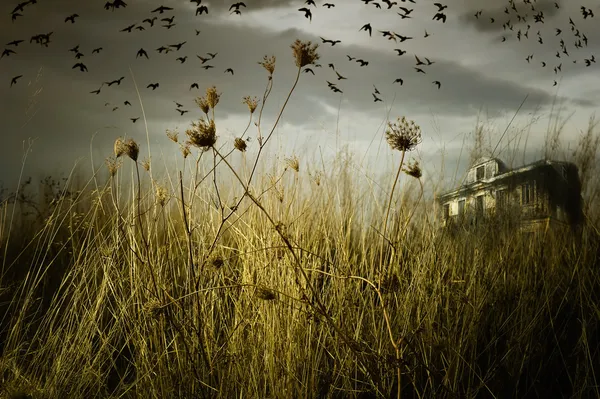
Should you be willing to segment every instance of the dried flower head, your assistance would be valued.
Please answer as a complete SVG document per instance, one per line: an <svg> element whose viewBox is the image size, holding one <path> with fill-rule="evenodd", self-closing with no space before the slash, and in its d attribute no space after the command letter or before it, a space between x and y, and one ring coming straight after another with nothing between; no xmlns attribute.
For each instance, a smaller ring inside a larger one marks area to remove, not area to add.
<svg viewBox="0 0 600 399"><path fill-rule="evenodd" d="M288 167L296 171L297 172L299 172L299 161L298 159L295 155L290 158L286 158L285 160L287 167Z"/></svg>
<svg viewBox="0 0 600 399"><path fill-rule="evenodd" d="M274 72L275 67L276 57L274 56L269 57L265 55L262 61L258 62L261 66L267 70L269 74L269 79L271 78Z"/></svg>
<svg viewBox="0 0 600 399"><path fill-rule="evenodd" d="M206 101L210 108L214 109L218 103L220 98L221 93L218 93L216 88L217 87L213 86L206 90Z"/></svg>
<svg viewBox="0 0 600 399"><path fill-rule="evenodd" d="M249 96L245 96L244 98L243 96L243 103L247 105L252 115L252 113L254 113L257 107L258 103L258 99L255 95L254 99Z"/></svg>
<svg viewBox="0 0 600 399"><path fill-rule="evenodd" d="M118 158L125 153L125 146L123 140L119 137L115 140L114 147L114 153L116 158Z"/></svg>
<svg viewBox="0 0 600 399"><path fill-rule="evenodd" d="M145 158L141 163L143 168L147 171L151 170L150 169L150 158Z"/></svg>
<svg viewBox="0 0 600 399"><path fill-rule="evenodd" d="M316 51L318 47L318 44L311 45L311 41L303 42L297 39L291 46L295 60L296 66L300 68L313 63L320 58Z"/></svg>
<svg viewBox="0 0 600 399"><path fill-rule="evenodd" d="M162 186L157 184L156 186L156 190L155 195L157 203L162 207L164 207L169 197L168 193L166 188Z"/></svg>
<svg viewBox="0 0 600 399"><path fill-rule="evenodd" d="M180 143L180 149L182 154L185 160L185 158L191 154L190 148L188 144L184 145L181 145Z"/></svg>
<svg viewBox="0 0 600 399"><path fill-rule="evenodd" d="M197 97L195 100L195 102L204 113L207 114L210 108L208 101L203 97Z"/></svg>
<svg viewBox="0 0 600 399"><path fill-rule="evenodd" d="M197 147L206 150L211 147L216 143L217 136L216 135L216 128L214 120L207 121L201 118L198 122L192 122L192 129L186 130L186 134L189 139L186 143Z"/></svg>
<svg viewBox="0 0 600 399"><path fill-rule="evenodd" d="M122 164L122 159L118 159L113 157L109 157L107 158L106 158L105 162L109 171L110 177L114 177L121 166Z"/></svg>
<svg viewBox="0 0 600 399"><path fill-rule="evenodd" d="M277 299L275 292L267 288L261 287L257 287L255 291L255 295L259 298L266 301L269 301Z"/></svg>
<svg viewBox="0 0 600 399"><path fill-rule="evenodd" d="M392 123L388 121L388 129L386 132L386 139L391 148L400 151L412 151L417 145L421 143L421 128L413 121L407 120L405 116L397 119L397 122Z"/></svg>
<svg viewBox="0 0 600 399"><path fill-rule="evenodd" d="M139 153L139 147L137 143L132 139L128 139L128 140L124 142L124 150L126 155L134 161L137 161Z"/></svg>
<svg viewBox="0 0 600 399"><path fill-rule="evenodd" d="M173 131L169 129L167 129L166 132L167 137L172 141L176 143L178 143L178 133L177 131Z"/></svg>
<svg viewBox="0 0 600 399"><path fill-rule="evenodd" d="M247 148L247 144L246 141L239 137L235 139L234 143L234 147L238 150L242 152L245 152Z"/></svg>
<svg viewBox="0 0 600 399"><path fill-rule="evenodd" d="M160 315L164 313L166 306L160 302L156 299L151 299L143 305L143 311L147 316L148 317L154 319L158 318Z"/></svg>
<svg viewBox="0 0 600 399"><path fill-rule="evenodd" d="M409 175L418 179L422 176L422 171L421 169L418 161L414 161L414 162L408 164L408 165L404 170L405 173Z"/></svg>

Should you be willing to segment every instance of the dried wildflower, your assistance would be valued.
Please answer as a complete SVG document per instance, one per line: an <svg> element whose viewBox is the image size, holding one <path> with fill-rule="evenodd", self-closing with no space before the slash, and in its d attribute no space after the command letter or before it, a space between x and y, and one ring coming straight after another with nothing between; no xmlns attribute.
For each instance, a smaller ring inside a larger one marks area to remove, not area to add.
<svg viewBox="0 0 600 399"><path fill-rule="evenodd" d="M189 145L185 144L187 145L180 145L180 149L182 154L185 160L190 154L191 153Z"/></svg>
<svg viewBox="0 0 600 399"><path fill-rule="evenodd" d="M216 86L212 86L206 90L206 101L210 108L214 109L218 103L220 98L221 94L217 92Z"/></svg>
<svg viewBox="0 0 600 399"><path fill-rule="evenodd" d="M158 300L154 299L151 299L143 305L143 310L146 315L150 318L158 318L165 310L165 305L161 304Z"/></svg>
<svg viewBox="0 0 600 399"><path fill-rule="evenodd" d="M150 169L150 158L145 158L141 163L143 167L146 171L149 171Z"/></svg>
<svg viewBox="0 0 600 399"><path fill-rule="evenodd" d="M311 175L309 172L309 175L314 183L318 186L320 186L321 183L322 173L323 172L319 171Z"/></svg>
<svg viewBox="0 0 600 399"><path fill-rule="evenodd" d="M218 269L222 267L224 264L224 259L220 256L218 255L214 255L210 260L210 264L214 267Z"/></svg>
<svg viewBox="0 0 600 399"><path fill-rule="evenodd" d="M128 139L124 144L124 150L128 157L132 159L133 161L137 161L139 152L139 147L137 143L132 139Z"/></svg>
<svg viewBox="0 0 600 399"><path fill-rule="evenodd" d="M418 161L414 161L413 163L409 163L407 167L404 170L405 173L418 179L422 176L422 171L421 169Z"/></svg>
<svg viewBox="0 0 600 399"><path fill-rule="evenodd" d="M156 185L156 191L155 193L156 199L159 205L164 207L168 199L168 193L166 189L166 188L160 185Z"/></svg>
<svg viewBox="0 0 600 399"><path fill-rule="evenodd" d="M105 162L109 171L110 177L114 177L115 176L117 171L120 167L122 164L122 160L120 159L115 158L111 157L107 157L109 158L106 158Z"/></svg>
<svg viewBox="0 0 600 399"><path fill-rule="evenodd" d="M291 46L295 60L296 66L300 68L313 63L320 58L316 51L318 47L318 44L311 45L310 41L306 42L302 42L297 39Z"/></svg>
<svg viewBox="0 0 600 399"><path fill-rule="evenodd" d="M269 57L265 55L262 59L264 60L257 63L259 64L269 72L269 78L270 80L274 72L275 67L276 57L274 56Z"/></svg>
<svg viewBox="0 0 600 399"><path fill-rule="evenodd" d="M196 103L202 111L206 114L208 114L209 109L210 109L208 101L203 97L197 97L195 100Z"/></svg>
<svg viewBox="0 0 600 399"><path fill-rule="evenodd" d="M186 134L189 139L186 143L206 150L211 147L216 143L217 136L216 135L216 128L214 120L207 121L203 119L200 119L199 122L192 122L192 129L186 130Z"/></svg>
<svg viewBox="0 0 600 399"><path fill-rule="evenodd" d="M125 153L125 146L123 141L120 137L116 139L114 145L114 153L116 158L118 158Z"/></svg>
<svg viewBox="0 0 600 399"><path fill-rule="evenodd" d="M277 299L275 292L267 288L259 287L257 287L255 291L255 295L259 298L263 300L269 301Z"/></svg>
<svg viewBox="0 0 600 399"><path fill-rule="evenodd" d="M173 131L169 129L167 129L166 132L167 137L172 141L176 143L178 143L178 133L177 131Z"/></svg>
<svg viewBox="0 0 600 399"><path fill-rule="evenodd" d="M247 148L247 144L246 141L241 138L236 138L234 142L234 147L238 150L242 152L245 152Z"/></svg>
<svg viewBox="0 0 600 399"><path fill-rule="evenodd" d="M290 158L286 158L285 160L287 167L288 167L296 171L297 172L299 172L299 162L298 158L294 155L294 156Z"/></svg>
<svg viewBox="0 0 600 399"><path fill-rule="evenodd" d="M395 123L388 122L388 129L386 132L386 139L391 148L401 151L412 151L417 145L421 143L421 128L413 121L408 120L403 116L401 120L399 117Z"/></svg>
<svg viewBox="0 0 600 399"><path fill-rule="evenodd" d="M258 103L258 99L255 95L254 99L249 96L245 96L244 98L243 96L243 103L247 105L252 115L252 113L254 113L257 107Z"/></svg>

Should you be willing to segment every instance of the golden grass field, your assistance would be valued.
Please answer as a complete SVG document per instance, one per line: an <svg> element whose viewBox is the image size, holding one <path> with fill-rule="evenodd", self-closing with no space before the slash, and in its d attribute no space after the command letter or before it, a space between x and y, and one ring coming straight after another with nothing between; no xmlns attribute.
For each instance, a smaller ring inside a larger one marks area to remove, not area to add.
<svg viewBox="0 0 600 399"><path fill-rule="evenodd" d="M384 193L357 183L351 156L342 151L331 166L320 172L307 169L301 158L292 157L269 168L259 162L275 131L279 118L268 128L263 127L262 110L273 84L274 59L265 58L266 88L262 98L244 98L249 110L248 128L257 121L258 133L246 142L246 131L226 146L217 137L219 92L214 87L196 101L205 116L182 135L169 131L168 138L181 149L180 168L163 177L154 177L152 162L138 158L143 143L116 137L114 154L92 177L42 182L40 196L30 196L25 178L16 192L3 194L0 206L0 315L1 319L0 394L7 398L496 398L600 397L600 246L598 200L598 134L591 123L573 156L583 182L586 223L574 231L551 231L533 240L492 222L476 230L451 234L437 226L435 201L422 194L432 182L423 179L419 163L408 160L408 154L420 145L421 128L402 117L388 123L386 139L399 167L384 181ZM292 47L298 71L317 60L316 48L297 41Z"/></svg>

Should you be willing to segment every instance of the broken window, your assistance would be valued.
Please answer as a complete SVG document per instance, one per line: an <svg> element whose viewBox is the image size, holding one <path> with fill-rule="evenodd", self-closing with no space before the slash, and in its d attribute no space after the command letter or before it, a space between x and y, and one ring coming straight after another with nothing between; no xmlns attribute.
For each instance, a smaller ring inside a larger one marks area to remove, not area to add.
<svg viewBox="0 0 600 399"><path fill-rule="evenodd" d="M483 165L476 168L476 179L477 181L481 180L485 178L485 166Z"/></svg>
<svg viewBox="0 0 600 399"><path fill-rule="evenodd" d="M462 199L458 201L458 213L459 215L463 215L465 211L465 199Z"/></svg>
<svg viewBox="0 0 600 399"><path fill-rule="evenodd" d="M533 184L531 183L526 183L522 185L521 192L521 201L522 205L527 205L532 203L533 201Z"/></svg>

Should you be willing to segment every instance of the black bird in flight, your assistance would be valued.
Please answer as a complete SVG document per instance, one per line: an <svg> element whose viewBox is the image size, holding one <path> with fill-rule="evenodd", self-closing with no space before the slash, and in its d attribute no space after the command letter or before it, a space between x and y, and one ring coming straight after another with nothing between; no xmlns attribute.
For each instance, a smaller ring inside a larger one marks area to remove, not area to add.
<svg viewBox="0 0 600 399"><path fill-rule="evenodd" d="M324 2L323 7L325 7L329 9L336 6L334 5L336 4L329 3L325 3Z"/></svg>
<svg viewBox="0 0 600 399"><path fill-rule="evenodd" d="M208 61L212 59L210 58L205 58L198 55L196 56L201 60L202 64L206 63Z"/></svg>
<svg viewBox="0 0 600 399"><path fill-rule="evenodd" d="M231 75L234 75L234 72L232 68L228 68L223 72L226 73L231 73Z"/></svg>
<svg viewBox="0 0 600 399"><path fill-rule="evenodd" d="M139 121L140 117L136 117L138 118L130 118L130 119L133 123L137 122L138 119Z"/></svg>
<svg viewBox="0 0 600 399"><path fill-rule="evenodd" d="M111 86L114 84L120 85L122 81L125 78L123 77L120 78L116 80L114 80L110 82L103 82L106 84L110 87Z"/></svg>
<svg viewBox="0 0 600 399"><path fill-rule="evenodd" d="M355 62L360 63L360 66L363 67L368 65L369 63L369 62L362 59L355 60L357 61Z"/></svg>
<svg viewBox="0 0 600 399"><path fill-rule="evenodd" d="M71 23L75 23L75 18L79 17L79 15L75 13L65 18L65 23L70 21Z"/></svg>
<svg viewBox="0 0 600 399"><path fill-rule="evenodd" d="M12 14L19 12L19 11L22 12L24 11L24 7L28 5L30 3L29 1L25 1L25 2L20 3L15 7L11 13Z"/></svg>
<svg viewBox="0 0 600 399"><path fill-rule="evenodd" d="M178 51L182 48L183 45L187 43L187 41L182 42L177 44L171 45L168 46L174 48Z"/></svg>
<svg viewBox="0 0 600 399"><path fill-rule="evenodd" d="M101 47L97 48L96 48L92 50L92 54L96 53L100 53L101 49L102 50L104 49Z"/></svg>
<svg viewBox="0 0 600 399"><path fill-rule="evenodd" d="M18 79L19 79L24 75L20 75L13 77L11 80L11 82L10 87L11 87L15 84L16 84Z"/></svg>
<svg viewBox="0 0 600 399"><path fill-rule="evenodd" d="M170 29L175 26L177 25L175 24L170 24L166 25L162 25L162 27L169 29Z"/></svg>
<svg viewBox="0 0 600 399"><path fill-rule="evenodd" d="M304 7L297 10L299 11L303 11L305 14L305 18L310 19L308 20L312 21L312 14L309 8Z"/></svg>
<svg viewBox="0 0 600 399"><path fill-rule="evenodd" d="M72 69L79 68L81 72L87 72L88 70L86 66L82 63L76 63L72 68Z"/></svg>
<svg viewBox="0 0 600 399"><path fill-rule="evenodd" d="M154 90L159 87L159 83L153 83L155 84L150 84L146 87L148 88L152 88L152 90Z"/></svg>
<svg viewBox="0 0 600 399"><path fill-rule="evenodd" d="M194 88L199 89L199 87L198 83L193 83L190 85L190 89L188 90L192 90Z"/></svg>
<svg viewBox="0 0 600 399"><path fill-rule="evenodd" d="M439 81L433 81L432 83L438 86L438 89L442 88L441 87L441 82Z"/></svg>
<svg viewBox="0 0 600 399"><path fill-rule="evenodd" d="M403 80L402 78L399 78L395 79L393 83L400 83L400 85L403 85Z"/></svg>
<svg viewBox="0 0 600 399"><path fill-rule="evenodd" d="M340 80L347 79L346 77L342 76L339 72L335 71L337 75L339 81Z"/></svg>
<svg viewBox="0 0 600 399"><path fill-rule="evenodd" d="M90 92L90 94L96 94L96 95L100 94L101 88L98 89Z"/></svg>
<svg viewBox="0 0 600 399"><path fill-rule="evenodd" d="M157 12L161 14L165 12L166 11L170 11L174 9L170 7L168 7L161 5L161 6L151 11L152 13L156 13Z"/></svg>
<svg viewBox="0 0 600 399"><path fill-rule="evenodd" d="M131 104L127 99L125 102L124 100L124 105L132 106L131 105Z"/></svg>
<svg viewBox="0 0 600 399"><path fill-rule="evenodd" d="M7 45L12 45L16 47L25 40L15 40L13 41L12 41L6 44Z"/></svg>
<svg viewBox="0 0 600 399"><path fill-rule="evenodd" d="M187 59L187 56L182 56L184 57L179 57L175 59L178 61L180 61L181 64L185 63Z"/></svg>
<svg viewBox="0 0 600 399"><path fill-rule="evenodd" d="M183 105L177 102L173 101L176 105L177 108L182 108L183 106Z"/></svg>
<svg viewBox="0 0 600 399"><path fill-rule="evenodd" d="M341 43L341 40L335 40L325 39L322 37L320 37L323 43L330 43L332 47L333 46L338 43Z"/></svg>
<svg viewBox="0 0 600 399"><path fill-rule="evenodd" d="M214 66L210 65L205 65L201 67L206 70L207 70L211 68L214 68Z"/></svg>
<svg viewBox="0 0 600 399"><path fill-rule="evenodd" d="M309 6L312 5L316 7L316 5L314 1L315 0L306 0L305 3L306 4Z"/></svg>
<svg viewBox="0 0 600 399"><path fill-rule="evenodd" d="M415 69L416 71L421 73L426 74L426 72L420 68L415 67Z"/></svg>
<svg viewBox="0 0 600 399"><path fill-rule="evenodd" d="M396 55L400 56L406 54L407 51L400 49L397 48L393 50L397 51L398 54Z"/></svg>
<svg viewBox="0 0 600 399"><path fill-rule="evenodd" d="M142 21L142 23L146 23L150 24L150 27L153 27L154 25L154 23L157 19L157 17L152 17L154 18L147 18Z"/></svg>
<svg viewBox="0 0 600 399"><path fill-rule="evenodd" d="M16 54L16 52L14 50L10 49L4 49L0 58L3 58L5 56L10 56L12 54Z"/></svg>
<svg viewBox="0 0 600 399"><path fill-rule="evenodd" d="M369 35L372 36L372 28L370 24L371 23L368 23L364 25L358 30L361 31L363 30L368 31Z"/></svg>
<svg viewBox="0 0 600 399"><path fill-rule="evenodd" d="M208 51L207 55L208 55L212 58L210 59L214 59L218 54L219 53L209 53Z"/></svg>
<svg viewBox="0 0 600 399"><path fill-rule="evenodd" d="M196 16L201 15L204 13L208 14L208 7L206 5L202 5L196 9L196 13L195 14Z"/></svg>
<svg viewBox="0 0 600 399"><path fill-rule="evenodd" d="M119 31L122 32L126 32L131 33L133 28L137 25L135 24L133 24Z"/></svg>
<svg viewBox="0 0 600 399"><path fill-rule="evenodd" d="M387 4L388 8L389 9L390 9L395 5L397 5L397 2L391 2L391 0L382 0L383 2Z"/></svg>
<svg viewBox="0 0 600 399"><path fill-rule="evenodd" d="M435 20L440 21L440 20L444 23L446 22L446 18L447 18L446 14L445 14L441 12L437 12L432 19L433 20Z"/></svg>
<svg viewBox="0 0 600 399"><path fill-rule="evenodd" d="M372 94L374 98L374 102L379 102L377 101L383 102L381 98L377 97L375 93L372 93Z"/></svg>
<svg viewBox="0 0 600 399"><path fill-rule="evenodd" d="M181 116L182 116L186 113L190 111L186 110L177 109L175 110L179 111Z"/></svg>
<svg viewBox="0 0 600 399"><path fill-rule="evenodd" d="M168 23L168 24L172 24L174 20L175 16L173 16L169 18L163 18L160 20Z"/></svg>
<svg viewBox="0 0 600 399"><path fill-rule="evenodd" d="M237 3L232 4L229 9L230 12L234 8L239 11L240 7L246 7L245 3L241 2L237 2Z"/></svg>
<svg viewBox="0 0 600 399"><path fill-rule="evenodd" d="M13 23L16 21L17 17L22 17L23 15L24 14L16 13L12 13L11 15L11 19Z"/></svg>
<svg viewBox="0 0 600 399"><path fill-rule="evenodd" d="M447 5L443 5L440 3L436 3L438 2L434 3L434 5L438 7L438 12L441 12L442 11L448 7Z"/></svg>
<svg viewBox="0 0 600 399"><path fill-rule="evenodd" d="M305 73L309 73L309 72L313 74L314 75L315 75L314 71L310 68L306 67L308 68L306 68L302 71Z"/></svg>
<svg viewBox="0 0 600 399"><path fill-rule="evenodd" d="M375 85L373 85L374 89L374 93L377 94L381 94L378 89L377 89Z"/></svg>
<svg viewBox="0 0 600 399"><path fill-rule="evenodd" d="M142 48L139 49L137 53L136 58L143 56L145 56L148 60L149 58L147 52Z"/></svg>

